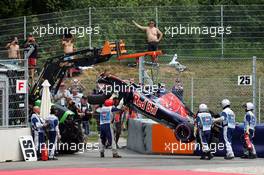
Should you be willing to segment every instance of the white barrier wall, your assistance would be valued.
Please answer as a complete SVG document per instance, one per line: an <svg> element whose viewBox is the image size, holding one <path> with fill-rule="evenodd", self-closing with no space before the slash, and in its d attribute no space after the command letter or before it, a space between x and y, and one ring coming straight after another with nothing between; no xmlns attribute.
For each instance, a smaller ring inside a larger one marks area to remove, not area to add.
<svg viewBox="0 0 264 175"><path fill-rule="evenodd" d="M0 162L9 161L16 161L23 160L23 157L19 143L19 137L22 136L31 135L30 128L7 128L5 129L0 129L0 141L1 139L0 146Z"/></svg>

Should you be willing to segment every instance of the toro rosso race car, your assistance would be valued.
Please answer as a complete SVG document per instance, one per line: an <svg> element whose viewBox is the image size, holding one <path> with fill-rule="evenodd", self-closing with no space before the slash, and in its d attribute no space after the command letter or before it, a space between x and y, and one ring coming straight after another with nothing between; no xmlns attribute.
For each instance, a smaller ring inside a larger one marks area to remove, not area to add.
<svg viewBox="0 0 264 175"><path fill-rule="evenodd" d="M89 96L88 99L90 104L101 104L114 93L118 93L118 99L124 99L124 105L136 111L144 116L164 125L174 130L175 137L183 142L192 142L195 138L193 133L194 127L194 119L195 115L181 102L177 96L170 92L160 91L159 87L155 87L151 86L147 88L141 88L143 87L134 83L128 83L115 76L103 73L98 77L97 83L101 85L98 95Z"/></svg>
<svg viewBox="0 0 264 175"><path fill-rule="evenodd" d="M149 118L170 128L173 129L175 137L182 142L191 142L195 139L194 134L194 120L196 115L191 112L179 99L179 98L172 93L168 92L159 93L154 93L153 90L146 89L139 85L134 83L129 83L115 76L103 73L98 77L97 83L101 85L100 89L99 94L87 97L90 104L103 104L105 100L109 98L114 93L118 93L118 99L124 99L124 105L134 110L148 118ZM236 156L241 156L243 153L243 145L241 141L241 135L243 135L243 124L237 125L234 133L233 142L234 152ZM256 128L256 136L254 140L256 146L257 152L259 157L263 157L264 153L263 140L261 136L264 132L264 128L263 125L258 125ZM223 143L223 139L221 134L221 124L215 123L212 127L211 143ZM224 150L216 152L215 155L221 156L225 156L225 151ZM220 117L219 115L214 113L211 110L210 112L214 118ZM200 155L199 149L195 154Z"/></svg>

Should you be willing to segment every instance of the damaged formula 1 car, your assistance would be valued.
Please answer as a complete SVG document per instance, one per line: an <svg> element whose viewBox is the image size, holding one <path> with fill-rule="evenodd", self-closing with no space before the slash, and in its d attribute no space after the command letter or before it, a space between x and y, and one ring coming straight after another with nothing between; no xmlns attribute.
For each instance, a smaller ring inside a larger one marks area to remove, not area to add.
<svg viewBox="0 0 264 175"><path fill-rule="evenodd" d="M164 125L174 130L174 134L177 139L185 143L193 141L195 139L194 134L194 121L195 115L179 100L177 96L170 92L166 92L158 95L153 92L151 94L149 90L145 90L141 86L134 83L130 84L126 82L115 76L103 73L98 77L97 83L104 85L105 90L103 88L100 90L101 94L89 96L88 100L90 104L101 104L114 93L118 93L118 99L124 99L124 105L136 111L144 116ZM216 124L213 129L214 137L217 138L219 133L219 128ZM213 114L214 118L219 116ZM217 141L216 138L212 140ZM111 89L111 91L108 90Z"/></svg>

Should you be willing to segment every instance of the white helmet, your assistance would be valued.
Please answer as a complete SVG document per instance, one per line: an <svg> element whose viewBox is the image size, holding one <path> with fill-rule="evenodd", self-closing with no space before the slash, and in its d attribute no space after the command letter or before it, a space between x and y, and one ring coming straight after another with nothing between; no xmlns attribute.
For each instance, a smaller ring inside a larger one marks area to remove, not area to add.
<svg viewBox="0 0 264 175"><path fill-rule="evenodd" d="M223 99L221 103L223 109L224 108L227 106L230 106L231 103L230 102L228 99Z"/></svg>
<svg viewBox="0 0 264 175"><path fill-rule="evenodd" d="M200 104L199 107L199 112L207 112L208 110L208 108L206 104Z"/></svg>
<svg viewBox="0 0 264 175"><path fill-rule="evenodd" d="M254 104L251 102L247 102L246 105L246 110L248 110L249 111L254 109Z"/></svg>

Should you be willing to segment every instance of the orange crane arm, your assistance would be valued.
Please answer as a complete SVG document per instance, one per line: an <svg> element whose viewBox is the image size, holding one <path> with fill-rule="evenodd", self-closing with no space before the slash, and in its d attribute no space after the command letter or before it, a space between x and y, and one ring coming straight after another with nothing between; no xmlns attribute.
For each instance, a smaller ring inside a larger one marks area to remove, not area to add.
<svg viewBox="0 0 264 175"><path fill-rule="evenodd" d="M150 51L137 53L129 54L119 55L121 56L117 57L118 60L122 60L126 59L135 58L137 59L142 56L152 56L150 57L155 58L163 53L161 52L163 51L159 50L157 51Z"/></svg>

